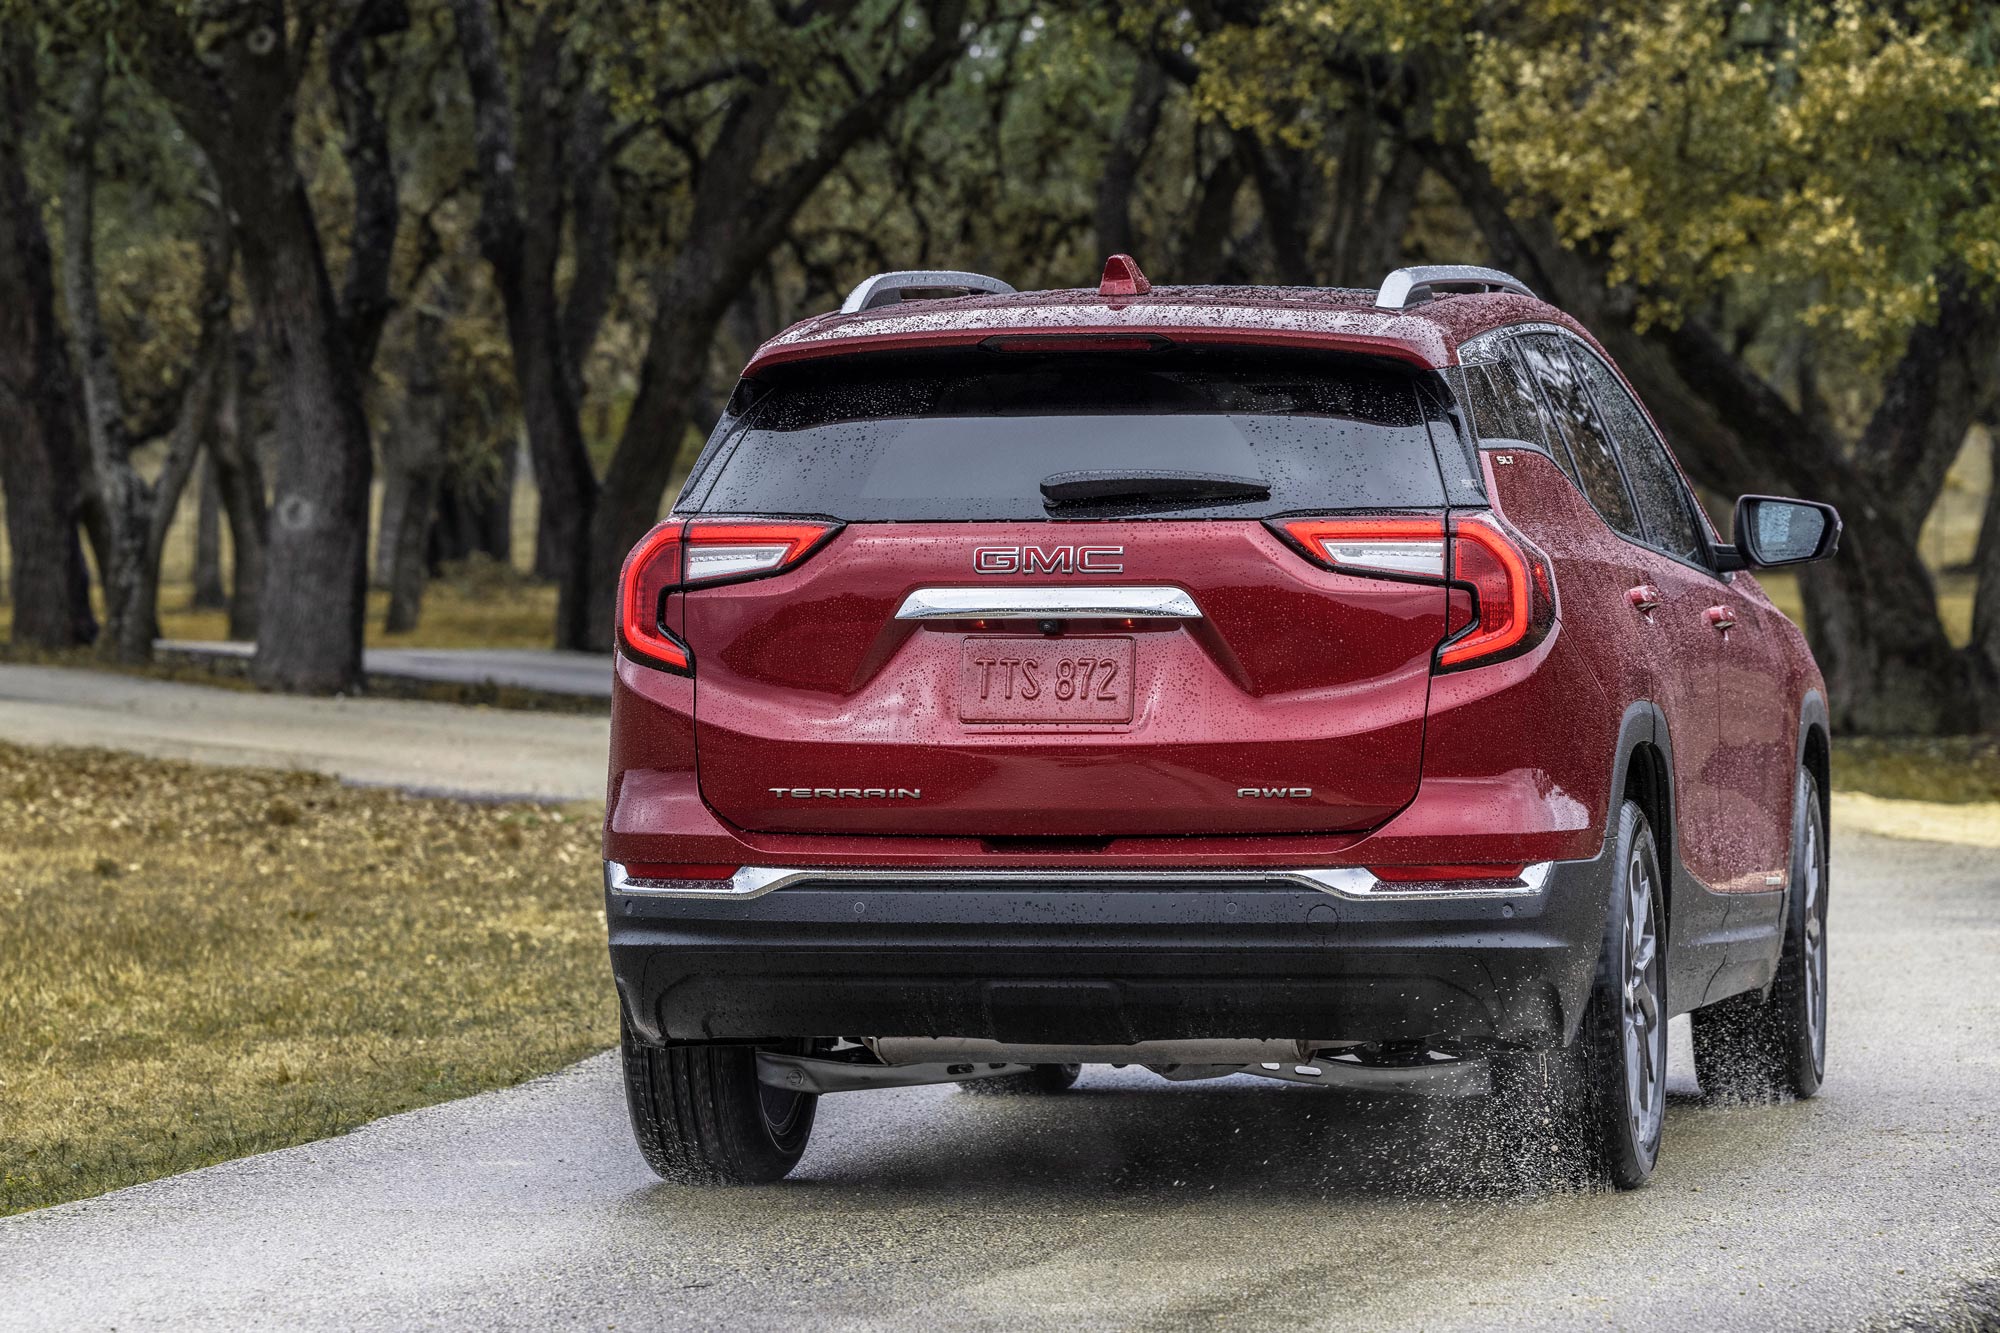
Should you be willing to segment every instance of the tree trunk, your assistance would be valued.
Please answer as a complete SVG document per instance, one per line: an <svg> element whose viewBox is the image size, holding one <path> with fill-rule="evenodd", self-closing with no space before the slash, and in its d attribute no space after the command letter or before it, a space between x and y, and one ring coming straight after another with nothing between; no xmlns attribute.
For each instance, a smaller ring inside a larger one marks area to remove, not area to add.
<svg viewBox="0 0 2000 1333"><path fill-rule="evenodd" d="M198 305L201 329L194 360L187 373L160 476L154 485L145 538L145 587L142 610L156 638L160 575L163 552L185 488L192 476L205 439L213 439L224 406L225 386L234 353L230 288L234 265L228 218L218 213L211 215L203 244L203 274Z"/></svg>
<svg viewBox="0 0 2000 1333"><path fill-rule="evenodd" d="M1862 436L1855 453L1862 476L1894 521L1914 535L1930 514L1971 424L1994 405L2000 386L2000 304L1989 291L1975 291L1969 278L1954 269L1938 276L1939 308L1936 321L1913 330L1907 350L1889 375L1882 400Z"/></svg>
<svg viewBox="0 0 2000 1333"><path fill-rule="evenodd" d="M264 573L268 510L261 464L243 419L242 386L244 377L235 340L221 362L220 398L210 445L219 496L230 531L232 558L227 635L232 641L253 642L257 639Z"/></svg>
<svg viewBox="0 0 2000 1333"><path fill-rule="evenodd" d="M278 447L252 679L262 687L308 693L351 692L362 684L361 648L366 594L369 488L372 460L360 381L293 146L297 83L308 62L293 41L310 41L310 24L293 25L282 0L212 0L192 24L178 6L142 7L134 17L146 27L142 55L147 75L209 160L234 223L260 356L274 399Z"/></svg>
<svg viewBox="0 0 2000 1333"><path fill-rule="evenodd" d="M1984 710L1982 721L1985 730L2000 730L2000 414L1988 413L1987 420L1991 465L1990 482L1973 566L1976 579L1971 638L1966 652Z"/></svg>
<svg viewBox="0 0 2000 1333"><path fill-rule="evenodd" d="M440 367L443 357L443 316L430 308L416 311L404 400L389 433L394 447L384 450L397 469L390 486L402 495L393 531L394 551L389 582L390 595L384 629L390 633L404 633L416 628L428 571L425 547L445 462L445 412ZM385 505L384 527L389 527Z"/></svg>
<svg viewBox="0 0 2000 1333"><path fill-rule="evenodd" d="M387 589L392 581L399 533L408 493L409 474L396 453L402 444L393 429L380 440L381 502L377 513L371 569L371 588Z"/></svg>
<svg viewBox="0 0 2000 1333"><path fill-rule="evenodd" d="M98 649L108 659L125 663L148 663L153 655L155 579L149 577L146 554L153 491L133 466L118 370L102 316L95 259L95 156L102 119L105 72L102 48L88 54L72 101L61 208L64 236L62 277L75 361L81 376L89 460L106 532L99 573L107 623Z"/></svg>
<svg viewBox="0 0 2000 1333"><path fill-rule="evenodd" d="M197 526L191 604L198 609L220 609L226 607L228 601L221 573L221 503L213 452L204 455L200 470L197 515Z"/></svg>
<svg viewBox="0 0 2000 1333"><path fill-rule="evenodd" d="M24 140L35 102L31 54L17 34L0 34L0 491L4 491L10 560L11 641L18 646L58 650L92 642L97 633L79 531L82 497L67 355L56 317L50 253L39 203L25 174Z"/></svg>
<svg viewBox="0 0 2000 1333"><path fill-rule="evenodd" d="M1157 63L1141 54L1132 84L1130 99L1104 159L1096 197L1095 230L1099 253L1133 253L1135 245L1131 206L1143 160L1159 126L1166 88L1164 76Z"/></svg>
<svg viewBox="0 0 2000 1333"><path fill-rule="evenodd" d="M1179 279L1192 283L1210 283L1224 280L1224 253L1233 230L1237 201L1247 172L1240 154L1232 150L1222 153L1208 174L1200 179L1193 203L1193 221L1184 233L1182 246L1175 267Z"/></svg>
<svg viewBox="0 0 2000 1333"><path fill-rule="evenodd" d="M537 570L558 584L557 646L579 647L587 640L587 543L598 486L584 442L565 347L555 276L562 221L559 138L545 109L559 86L561 35L549 12L543 15L530 41L522 79L522 103L533 111L518 124L504 74L491 0L453 0L458 36L475 108L475 142L482 193L478 238L503 300L510 348L541 506L537 542Z"/></svg>
<svg viewBox="0 0 2000 1333"><path fill-rule="evenodd" d="M384 325L394 304L388 289L401 213L396 178L391 158L389 134L369 78L374 40L407 30L411 24L406 0L351 0L348 21L329 43L327 63L343 127L342 149L355 195L349 262L339 305L342 324L357 373L365 374L372 365Z"/></svg>

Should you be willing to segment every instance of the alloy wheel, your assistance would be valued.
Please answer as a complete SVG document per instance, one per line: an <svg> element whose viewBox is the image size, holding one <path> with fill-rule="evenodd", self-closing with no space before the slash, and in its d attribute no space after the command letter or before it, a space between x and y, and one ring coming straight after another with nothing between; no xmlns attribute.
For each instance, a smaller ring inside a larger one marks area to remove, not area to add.
<svg viewBox="0 0 2000 1333"><path fill-rule="evenodd" d="M1828 963L1825 927L1825 900L1820 849L1820 824L1816 810L1809 809L1804 822L1800 871L1802 876L1805 1002L1811 1057L1815 1073L1824 1070Z"/></svg>
<svg viewBox="0 0 2000 1333"><path fill-rule="evenodd" d="M1666 1055L1666 1027L1661 1005L1661 964L1653 912L1654 880L1653 859L1644 845L1634 846L1627 872L1627 909L1623 935L1622 1029L1626 1083L1626 1110L1635 1144L1649 1146L1657 1141L1663 1117Z"/></svg>

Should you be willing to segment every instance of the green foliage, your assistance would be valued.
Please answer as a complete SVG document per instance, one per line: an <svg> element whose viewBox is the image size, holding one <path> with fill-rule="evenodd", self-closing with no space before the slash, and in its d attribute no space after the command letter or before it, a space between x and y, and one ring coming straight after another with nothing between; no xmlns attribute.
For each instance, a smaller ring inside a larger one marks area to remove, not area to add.
<svg viewBox="0 0 2000 1333"><path fill-rule="evenodd" d="M1989 6L1931 4L1892 10L1845 0L1837 5L1774 3L1726 14L1709 5L1622 4L1592 17L1474 40L1473 101L1480 119L1476 146L1503 184L1549 206L1566 241L1601 245L1617 280L1630 280L1653 297L1653 315L1669 318L1744 281L1799 295L1799 319L1821 335L1878 358L1895 351L1911 327L1934 312L1936 275L1957 269L1991 283L2000 273L2000 73L1994 65L1995 14Z"/></svg>

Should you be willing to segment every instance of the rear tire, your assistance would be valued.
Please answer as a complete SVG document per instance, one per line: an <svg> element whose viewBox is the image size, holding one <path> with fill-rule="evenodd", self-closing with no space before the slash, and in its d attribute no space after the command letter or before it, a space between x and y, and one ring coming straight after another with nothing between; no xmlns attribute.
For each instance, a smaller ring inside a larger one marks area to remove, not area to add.
<svg viewBox="0 0 2000 1333"><path fill-rule="evenodd" d="M1747 992L1695 1010L1691 1016L1696 1073L1705 1094L1717 1099L1768 1103L1786 1096L1807 1098L1816 1094L1824 1079L1828 961L1826 936L1828 860L1825 826L1817 780L1802 770L1795 787L1792 847L1783 944L1776 976L1768 992Z"/></svg>
<svg viewBox="0 0 2000 1333"><path fill-rule="evenodd" d="M1532 1185L1578 1183L1632 1190L1646 1183L1657 1161L1664 1119L1666 1050L1665 971L1659 926L1664 885L1655 842L1644 812L1631 800L1621 806L1611 850L1615 867L1610 904L1592 984L1576 1040L1561 1050L1493 1058L1494 1112L1504 1127L1510 1169L1522 1170Z"/></svg>
<svg viewBox="0 0 2000 1333"><path fill-rule="evenodd" d="M1037 1064L1025 1073L962 1081L957 1086L964 1092L972 1095L997 1096L1046 1095L1065 1091L1075 1084L1080 1075L1081 1064Z"/></svg>
<svg viewBox="0 0 2000 1333"><path fill-rule="evenodd" d="M664 1180L686 1184L731 1185L770 1183L784 1178L798 1162L810 1137L816 1109L817 1096L767 1087L757 1081L755 1048L747 1045L701 1044L654 1047L642 1044L621 1024L621 1051L630 1119L637 1144L648 1165Z"/></svg>

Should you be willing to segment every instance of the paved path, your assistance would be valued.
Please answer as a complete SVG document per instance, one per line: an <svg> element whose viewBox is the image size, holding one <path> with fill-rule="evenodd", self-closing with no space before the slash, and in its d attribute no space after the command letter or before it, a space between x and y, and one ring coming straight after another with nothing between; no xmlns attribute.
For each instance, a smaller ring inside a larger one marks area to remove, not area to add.
<svg viewBox="0 0 2000 1333"><path fill-rule="evenodd" d="M809 1328L1246 1327L1852 1328L1950 1302L2000 1273L2000 988L2000 870L1991 851L1836 835L1831 1082L1817 1101L1756 1109L1709 1108L1692 1095L1682 1033L1663 1163L1651 1187L1633 1194L1499 1198L1479 1182L1492 1165L1468 1123L1438 1110L1244 1079L1171 1086L1144 1072L1092 1068L1073 1094L1013 1102L929 1089L841 1094L822 1101L819 1132L795 1180L771 1188L716 1192L656 1183L631 1149L609 1056L520 1088L393 1118L343 1137L0 1222L0 1328Z"/></svg>
<svg viewBox="0 0 2000 1333"><path fill-rule="evenodd" d="M410 681L509 686L553 694L609 699L611 691L611 656L551 649L512 649L490 648L456 649L371 648L364 650L364 673L370 677ZM167 654L182 657L248 659L254 646L245 642L158 640L155 647Z"/></svg>
<svg viewBox="0 0 2000 1333"><path fill-rule="evenodd" d="M0 665L0 739L25 743L107 747L166 757L240 766L312 769L357 782L482 795L602 800L605 786L609 719L392 700L300 698L169 682L93 670Z"/></svg>

